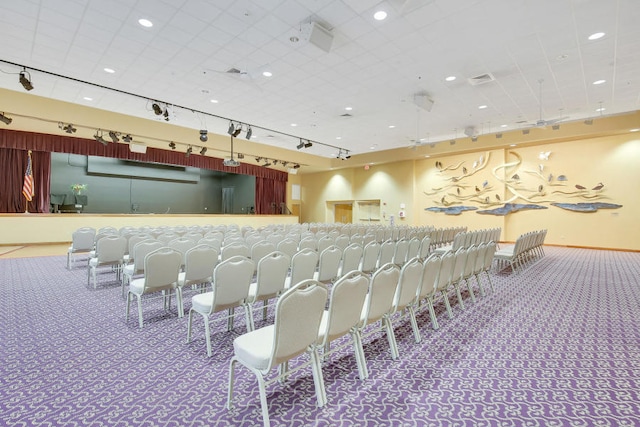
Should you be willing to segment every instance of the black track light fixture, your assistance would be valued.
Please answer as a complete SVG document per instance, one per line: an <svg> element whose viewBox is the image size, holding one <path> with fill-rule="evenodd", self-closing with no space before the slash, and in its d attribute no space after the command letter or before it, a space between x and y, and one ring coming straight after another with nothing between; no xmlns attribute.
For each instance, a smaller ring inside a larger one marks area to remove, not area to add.
<svg viewBox="0 0 640 427"><path fill-rule="evenodd" d="M4 113L0 113L0 121L1 121L7 125L11 124L11 123L13 119L9 117L7 117Z"/></svg>
<svg viewBox="0 0 640 427"><path fill-rule="evenodd" d="M243 153L237 153L237 158L240 159L244 159L244 157L245 157Z"/></svg>
<svg viewBox="0 0 640 427"><path fill-rule="evenodd" d="M308 139L307 141L304 145L304 148L309 148L313 145Z"/></svg>
<svg viewBox="0 0 640 427"><path fill-rule="evenodd" d="M299 169L300 168L300 164L297 164L293 165L294 170L295 169Z"/></svg>
<svg viewBox="0 0 640 427"><path fill-rule="evenodd" d="M299 142L299 144L295 147L299 150L303 148L304 148L305 145L303 141L302 140L301 138Z"/></svg>
<svg viewBox="0 0 640 427"><path fill-rule="evenodd" d="M173 150L177 149L176 148L176 144L173 142L171 142L167 145Z"/></svg>
<svg viewBox="0 0 640 427"><path fill-rule="evenodd" d="M185 157L188 158L189 158L193 150L192 146L190 144L187 149L185 153Z"/></svg>
<svg viewBox="0 0 640 427"><path fill-rule="evenodd" d="M133 139L133 137L129 134L125 134L127 135L122 136L122 140L127 143L131 142Z"/></svg>
<svg viewBox="0 0 640 427"><path fill-rule="evenodd" d="M229 135L233 135L235 131L235 127L233 123L234 122L230 122L230 124L227 132Z"/></svg>
<svg viewBox="0 0 640 427"><path fill-rule="evenodd" d="M261 162L262 158L263 157L256 157L255 160L257 163Z"/></svg>
<svg viewBox="0 0 640 427"><path fill-rule="evenodd" d="M208 131L205 129L201 130L200 131L200 136L199 138L201 142L206 142L208 139Z"/></svg>
<svg viewBox="0 0 640 427"><path fill-rule="evenodd" d="M19 74L19 81L25 90L30 91L34 88L31 82L31 77L29 72L24 69Z"/></svg>
<svg viewBox="0 0 640 427"><path fill-rule="evenodd" d="M98 129L94 135L95 140L105 146L109 145L108 144L108 141L104 139L102 131Z"/></svg>
<svg viewBox="0 0 640 427"><path fill-rule="evenodd" d="M248 128L246 134L246 140L250 140L252 136L252 130L251 126L247 125Z"/></svg>
<svg viewBox="0 0 640 427"><path fill-rule="evenodd" d="M157 103L154 102L152 105L153 112L157 115L159 116L163 114L163 110L161 106Z"/></svg>
<svg viewBox="0 0 640 427"><path fill-rule="evenodd" d="M237 137L242 131L242 125L240 124L238 124L235 129L233 133L231 134L233 137Z"/></svg>
<svg viewBox="0 0 640 427"><path fill-rule="evenodd" d="M208 147L202 147L200 151L200 155L203 155L203 157L206 153L208 149L206 148Z"/></svg>
<svg viewBox="0 0 640 427"><path fill-rule="evenodd" d="M113 131L109 131L109 137L112 139L113 143L117 143L119 142L118 133Z"/></svg>

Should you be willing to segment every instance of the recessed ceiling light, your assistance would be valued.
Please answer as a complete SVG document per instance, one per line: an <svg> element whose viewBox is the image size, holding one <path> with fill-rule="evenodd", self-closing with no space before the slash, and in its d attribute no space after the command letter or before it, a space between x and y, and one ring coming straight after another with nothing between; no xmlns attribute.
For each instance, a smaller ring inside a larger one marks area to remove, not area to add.
<svg viewBox="0 0 640 427"><path fill-rule="evenodd" d="M487 107L487 105L481 105L477 108L480 109L486 109Z"/></svg>
<svg viewBox="0 0 640 427"><path fill-rule="evenodd" d="M293 127L296 127L298 125L295 123L291 123L292 128Z"/></svg>
<svg viewBox="0 0 640 427"><path fill-rule="evenodd" d="M503 124L499 127L504 128L508 127L508 125L507 124Z"/></svg>
<svg viewBox="0 0 640 427"><path fill-rule="evenodd" d="M423 157L427 158L430 158L430 155L426 155Z"/></svg>
<svg viewBox="0 0 640 427"><path fill-rule="evenodd" d="M397 126L393 125L389 125L388 127L391 129L395 128Z"/></svg>
<svg viewBox="0 0 640 427"><path fill-rule="evenodd" d="M341 140L343 138L341 136L337 136L336 138L337 140Z"/></svg>
<svg viewBox="0 0 640 427"><path fill-rule="evenodd" d="M607 109L603 107L599 107L601 108L596 109L596 112L601 112L606 110Z"/></svg>
<svg viewBox="0 0 640 427"><path fill-rule="evenodd" d="M377 147L377 145L373 144L375 145L371 145L370 148L369 146L370 150L375 150Z"/></svg>
<svg viewBox="0 0 640 427"><path fill-rule="evenodd" d="M640 130L640 128L633 128L635 129L630 129L630 132L639 132Z"/></svg>
<svg viewBox="0 0 640 427"><path fill-rule="evenodd" d="M510 144L510 147L515 147L518 145L514 144Z"/></svg>
<svg viewBox="0 0 640 427"><path fill-rule="evenodd" d="M352 111L353 109L354 108L349 106L344 108L346 109L344 110L348 111Z"/></svg>
<svg viewBox="0 0 640 427"><path fill-rule="evenodd" d="M588 38L588 40L596 40L601 38L606 34L603 32L598 32L591 34Z"/></svg>
<svg viewBox="0 0 640 427"><path fill-rule="evenodd" d="M268 71L264 71L262 74L263 76L268 77L272 77L273 73L272 75L272 72Z"/></svg>
<svg viewBox="0 0 640 427"><path fill-rule="evenodd" d="M450 82L456 80L456 76L449 76L444 79L448 82Z"/></svg>
<svg viewBox="0 0 640 427"><path fill-rule="evenodd" d="M213 103L217 103L220 102L216 99L211 99L210 102Z"/></svg>
<svg viewBox="0 0 640 427"><path fill-rule="evenodd" d="M115 70L111 68L106 67L105 69L104 67L104 71L108 73L115 73Z"/></svg>
<svg viewBox="0 0 640 427"><path fill-rule="evenodd" d="M86 96L82 98L87 101L92 101L93 99L93 98Z"/></svg>
<svg viewBox="0 0 640 427"><path fill-rule="evenodd" d="M381 21L387 18L388 15L386 11L380 10L378 11L376 11L373 16L375 20Z"/></svg>
<svg viewBox="0 0 640 427"><path fill-rule="evenodd" d="M593 82L594 85L598 85L602 84L606 82L606 80L602 79L598 80L597 80Z"/></svg>
<svg viewBox="0 0 640 427"><path fill-rule="evenodd" d="M138 22L141 26L149 28L153 26L153 23L149 20L145 18L142 18L138 20Z"/></svg>

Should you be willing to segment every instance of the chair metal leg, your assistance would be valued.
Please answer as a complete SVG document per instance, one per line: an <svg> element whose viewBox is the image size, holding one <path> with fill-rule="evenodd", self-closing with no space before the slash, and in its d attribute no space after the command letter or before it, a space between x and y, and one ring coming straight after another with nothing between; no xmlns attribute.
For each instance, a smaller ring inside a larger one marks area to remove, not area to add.
<svg viewBox="0 0 640 427"><path fill-rule="evenodd" d="M453 315L448 296L446 289L441 291L445 305L448 315L448 316L451 320L453 317Z"/></svg>
<svg viewBox="0 0 640 427"><path fill-rule="evenodd" d="M478 274L480 273L476 274L475 273L475 278L478 285L478 287L480 291L480 295L484 297L486 294L486 293L483 286Z"/></svg>
<svg viewBox="0 0 640 427"><path fill-rule="evenodd" d="M469 291L472 302L474 302L475 304L476 300L475 295L472 289L469 279L465 279L465 280L468 290Z"/></svg>
<svg viewBox="0 0 640 427"><path fill-rule="evenodd" d="M129 317L130 307L131 296L132 296L129 292L126 297L127 298L127 302L125 312L125 321L128 321Z"/></svg>
<svg viewBox="0 0 640 427"><path fill-rule="evenodd" d="M255 328L254 321L252 307L250 304L245 304L243 305L245 312L245 316L247 332L252 332Z"/></svg>
<svg viewBox="0 0 640 427"><path fill-rule="evenodd" d="M312 346L310 353L313 377L317 400L318 407L323 407L327 402L326 391L323 379L322 369L320 359L318 354L317 347Z"/></svg>
<svg viewBox="0 0 640 427"><path fill-rule="evenodd" d="M180 318L184 317L184 316L183 295L181 287L177 287L176 290L176 296L178 312L178 317Z"/></svg>
<svg viewBox="0 0 640 427"><path fill-rule="evenodd" d="M143 328L143 317L142 308L141 295L135 295L137 296L138 308L139 324L139 328Z"/></svg>
<svg viewBox="0 0 640 427"><path fill-rule="evenodd" d="M399 353L397 348L397 344L395 336L391 319L386 315L381 319L385 329L392 357L395 361L399 357Z"/></svg>
<svg viewBox="0 0 640 427"><path fill-rule="evenodd" d="M266 321L267 317L268 301L270 300L266 299L263 302L263 309L262 311L263 319L261 320Z"/></svg>
<svg viewBox="0 0 640 427"><path fill-rule="evenodd" d="M368 371L365 357L363 348L362 339L360 331L357 327L353 327L350 333L352 337L354 350L355 355L358 368L359 377L362 381L368 378Z"/></svg>
<svg viewBox="0 0 640 427"><path fill-rule="evenodd" d="M235 368L235 364L238 362L235 356L230 360L229 371L228 391L227 396L227 402L226 406L229 411L233 408L233 392L234 384Z"/></svg>
<svg viewBox="0 0 640 427"><path fill-rule="evenodd" d="M436 317L434 308L432 298L427 298L426 301L427 301L427 305L429 312L433 329L435 330L439 329L439 325Z"/></svg>
<svg viewBox="0 0 640 427"><path fill-rule="evenodd" d="M191 336L192 326L193 314L194 310L192 309L190 309L188 318L187 333L187 341L185 342L190 343L191 341Z"/></svg>
<svg viewBox="0 0 640 427"><path fill-rule="evenodd" d="M205 331L205 337L206 341L207 353L208 357L212 357L212 350L210 332L209 320L208 315L203 314L204 323Z"/></svg>
<svg viewBox="0 0 640 427"><path fill-rule="evenodd" d="M461 295L460 287L459 282L454 283L454 285L456 291L457 297L460 305L462 309L465 309L464 302Z"/></svg>
<svg viewBox="0 0 640 427"><path fill-rule="evenodd" d="M234 322L234 313L235 309L233 307L228 309L227 327L227 331L230 332L233 330Z"/></svg>
<svg viewBox="0 0 640 427"><path fill-rule="evenodd" d="M410 319L411 324L414 336L414 339L416 343L420 343L421 341L421 336L417 322L415 314L415 310L413 305L409 305L407 308L409 313Z"/></svg>
<svg viewBox="0 0 640 427"><path fill-rule="evenodd" d="M267 402L266 397L266 387L264 379L261 373L256 370L252 369L256 375L258 380L259 388L259 392L261 405L261 409L263 418L263 423L264 427L270 427L270 422L269 418Z"/></svg>

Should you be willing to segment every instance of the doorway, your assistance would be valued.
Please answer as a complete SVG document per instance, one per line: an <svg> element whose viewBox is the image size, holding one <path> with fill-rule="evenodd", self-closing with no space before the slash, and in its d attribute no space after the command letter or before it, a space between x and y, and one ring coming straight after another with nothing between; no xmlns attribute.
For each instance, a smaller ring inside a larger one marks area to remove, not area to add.
<svg viewBox="0 0 640 427"><path fill-rule="evenodd" d="M345 224L352 223L352 218L353 206L350 202L349 204L334 204L334 222L339 223L343 223Z"/></svg>

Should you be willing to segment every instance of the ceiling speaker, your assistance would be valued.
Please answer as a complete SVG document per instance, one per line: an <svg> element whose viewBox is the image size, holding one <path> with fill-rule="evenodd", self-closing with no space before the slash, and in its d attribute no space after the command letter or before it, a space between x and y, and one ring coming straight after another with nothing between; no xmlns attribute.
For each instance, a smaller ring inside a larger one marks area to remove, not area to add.
<svg viewBox="0 0 640 427"><path fill-rule="evenodd" d="M426 94L415 94L413 100L414 104L420 108L429 112L431 111L434 104L434 101Z"/></svg>
<svg viewBox="0 0 640 427"><path fill-rule="evenodd" d="M330 31L316 22L310 22L303 31L305 38L312 44L324 51L328 53L331 51L333 40L334 37Z"/></svg>

